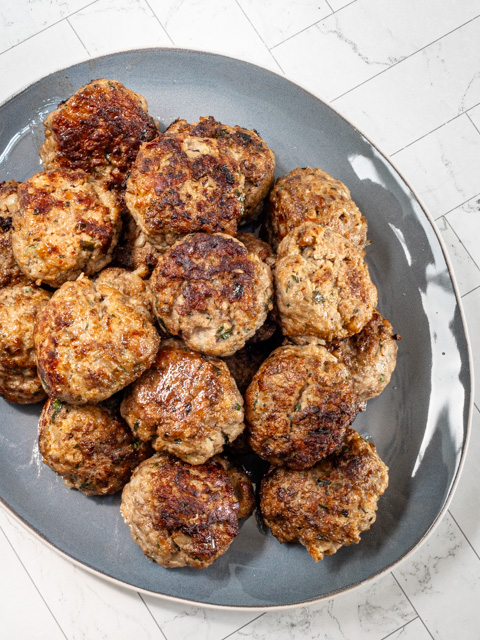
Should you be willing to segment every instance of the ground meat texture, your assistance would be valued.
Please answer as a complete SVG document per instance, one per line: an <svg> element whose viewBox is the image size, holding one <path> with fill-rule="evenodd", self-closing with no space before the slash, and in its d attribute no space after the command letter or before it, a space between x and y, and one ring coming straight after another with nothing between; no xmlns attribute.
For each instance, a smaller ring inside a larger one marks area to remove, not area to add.
<svg viewBox="0 0 480 640"><path fill-rule="evenodd" d="M18 187L19 210L13 215L12 249L18 265L28 278L57 288L66 281L76 279L82 272L88 275L96 273L109 263L120 231L121 220L117 196L106 189L105 184L93 179L82 170L57 169L36 174Z"/></svg>
<svg viewBox="0 0 480 640"><path fill-rule="evenodd" d="M377 290L370 278L368 268L362 254L344 237L329 229L313 223L306 223L292 230L279 245L275 270L276 297L280 323L284 335L291 337L304 336L330 341L336 338L344 338L358 333L371 318L377 303Z"/></svg>
<svg viewBox="0 0 480 640"><path fill-rule="evenodd" d="M237 233L236 237L247 249L250 253L254 253L271 268L273 268L275 264L275 255L271 246L265 241L251 233L242 231Z"/></svg>
<svg viewBox="0 0 480 640"><path fill-rule="evenodd" d="M242 127L225 125L210 116L200 118L199 122L189 124L184 120L177 120L168 128L166 132L187 132L193 136L211 138L216 139L225 150L229 154L235 159L245 177L245 190L244 211L241 222L248 222L256 219L263 210L263 202L273 184L275 167L275 156L273 152L255 130L249 130Z"/></svg>
<svg viewBox="0 0 480 640"><path fill-rule="evenodd" d="M139 312L126 296L106 284L96 284L85 277L76 281L66 283L54 293L50 301L38 315L34 335L39 374L43 385L49 396L74 404L96 403L106 399L135 380L150 366L158 350L160 339L156 330L143 313Z"/></svg>
<svg viewBox="0 0 480 640"><path fill-rule="evenodd" d="M171 568L187 566L198 568L204 568L210 565L227 550L239 531L238 521L240 505L230 477L220 460L216 457L201 465L193 466L165 453L159 453L141 463L122 492L121 512L126 523L130 528L132 538L147 556L164 567Z"/></svg>
<svg viewBox="0 0 480 640"><path fill-rule="evenodd" d="M243 213L244 189L245 179L234 159L224 151L222 146L216 139L202 138L179 133L171 135L165 134L156 140L146 143L141 147L127 183L125 198L129 211L152 244L162 250L186 234L200 231L210 233L223 232L235 235L238 223Z"/></svg>
<svg viewBox="0 0 480 640"><path fill-rule="evenodd" d="M144 312L151 323L155 322L151 292L147 281L142 276L147 274L141 268L137 271L132 271L116 267L107 267L100 272L95 279L96 285L105 284L110 286L122 293L128 298L130 303L140 312Z"/></svg>
<svg viewBox="0 0 480 640"><path fill-rule="evenodd" d="M18 200L17 191L19 183L13 180L0 183L0 288L19 282L25 277L23 273L18 266L14 257L11 244L12 222L12 216L18 209Z"/></svg>
<svg viewBox="0 0 480 640"><path fill-rule="evenodd" d="M199 233L188 236L162 255L152 275L150 283L154 298L154 310L160 325L172 334L180 336L189 347L211 355L229 356L242 347L264 322L273 305L272 298L273 291L271 269L254 254L250 252L237 240L225 234L209 234Z"/></svg>
<svg viewBox="0 0 480 640"><path fill-rule="evenodd" d="M151 439L155 450L168 452L191 464L201 464L222 450L224 446L236 438L244 429L243 399L225 363L218 358L210 357L187 348L180 341L171 339L164 341L152 365L127 391L121 406L121 412L136 437L147 441Z"/></svg>
<svg viewBox="0 0 480 640"><path fill-rule="evenodd" d="M151 274L156 265L161 252L150 243L145 235L128 211L122 210L122 228L118 242L113 253L112 265L132 270L144 268Z"/></svg>
<svg viewBox="0 0 480 640"><path fill-rule="evenodd" d="M378 500L388 486L388 468L379 457L374 446L352 429L348 429L343 445L334 453L310 469L301 471L284 468L272 468L262 480L260 494L260 508L265 522L279 542L298 542L306 547L311 556L317 561L322 560L325 555L333 555L340 547L358 543L362 532L368 530L375 521Z"/></svg>
<svg viewBox="0 0 480 640"><path fill-rule="evenodd" d="M367 228L367 221L351 198L348 188L341 182L320 169L307 167L295 169L277 180L269 196L265 225L270 243L275 249L282 239L294 228L305 222L314 222L330 228L350 240L359 250L363 250L366 242Z"/></svg>
<svg viewBox="0 0 480 640"><path fill-rule="evenodd" d="M126 88L121 82L104 79L99 79L86 84L49 114L44 122L45 130L45 141L40 150L40 156L45 169L63 167L73 169L81 169L104 179L115 187L121 186L136 156L141 143L155 138L159 132L154 120L147 112L149 108L144 97Z"/></svg>
<svg viewBox="0 0 480 640"><path fill-rule="evenodd" d="M295 469L304 469L312 466L336 449L341 443L346 430L357 416L359 400L352 390L348 369L334 358L324 347L316 345L286 345L276 349L263 363L253 378L246 392L246 414L250 445L259 456L275 465L285 465Z"/></svg>
<svg viewBox="0 0 480 640"><path fill-rule="evenodd" d="M34 328L37 315L47 304L51 294L31 283L25 284L18 283L13 285L0 289L0 392L8 401L25 404L38 402L43 399L45 395L37 373L37 363L34 345Z"/></svg>
<svg viewBox="0 0 480 640"><path fill-rule="evenodd" d="M70 405L59 400L49 398L44 406L39 421L39 448L44 463L64 479L66 485L79 490L87 495L102 495L111 494L121 490L129 480L133 471L141 461L152 455L151 447L147 444L139 441L134 438L128 426L118 413L118 403L113 401L95 405L91 404L80 406Z"/></svg>
<svg viewBox="0 0 480 640"><path fill-rule="evenodd" d="M375 310L371 320L367 323L359 333L351 337L327 343L326 347L339 361L344 363L350 371L353 388L359 397L364 402L381 394L390 381L392 374L395 369L398 349L397 342L397 336L394 336L391 323Z"/></svg>

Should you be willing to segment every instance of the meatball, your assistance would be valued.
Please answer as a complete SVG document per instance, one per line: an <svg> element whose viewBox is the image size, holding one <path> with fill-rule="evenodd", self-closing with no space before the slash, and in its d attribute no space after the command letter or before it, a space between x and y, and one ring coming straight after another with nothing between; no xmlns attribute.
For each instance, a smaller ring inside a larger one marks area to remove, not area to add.
<svg viewBox="0 0 480 640"><path fill-rule="evenodd" d="M357 335L340 340L335 340L325 345L328 350L332 354L349 369L354 390L361 400L365 402L369 399L380 395L390 381L392 374L395 369L398 348L397 343L398 337L393 335L392 324L376 310L371 319Z"/></svg>
<svg viewBox="0 0 480 640"><path fill-rule="evenodd" d="M24 275L16 263L11 246L12 220L13 215L18 209L18 200L17 191L19 183L12 180L0 183L0 288L19 282L24 279Z"/></svg>
<svg viewBox="0 0 480 640"><path fill-rule="evenodd" d="M97 284L84 277L74 282L67 282L54 293L50 301L38 314L34 337L38 361L38 370L43 385L49 396L74 404L96 403L106 399L135 380L150 366L158 350L160 339L155 328L148 320L145 313L138 311L128 298L115 289L105 284Z"/></svg>
<svg viewBox="0 0 480 640"><path fill-rule="evenodd" d="M122 228L121 233L113 254L112 265L118 266L124 268L134 270L142 268L147 270L150 275L156 265L161 252L150 243L145 235L128 211L122 210Z"/></svg>
<svg viewBox="0 0 480 640"><path fill-rule="evenodd" d="M265 522L279 542L298 542L305 546L310 555L317 561L335 553L340 547L358 543L362 532L369 529L375 520L378 500L388 486L388 468L379 457L374 446L352 429L348 429L342 447L310 469L302 471L283 468L272 468L262 480L260 492L260 508Z"/></svg>
<svg viewBox="0 0 480 640"><path fill-rule="evenodd" d="M353 335L359 332L370 319L377 304L377 290L370 278L368 268L362 254L346 239L332 230L313 223L304 223L292 231L280 242L275 270L276 296L280 323L284 336L309 336L328 341Z"/></svg>
<svg viewBox="0 0 480 640"><path fill-rule="evenodd" d="M91 82L82 87L67 100L61 103L45 120L45 141L40 150L40 156L45 169L60 168L81 169L104 179L114 186L121 186L136 156L141 143L151 140L157 136L159 132L155 121L148 113L148 106L144 97L126 88L122 83L102 78Z"/></svg>
<svg viewBox="0 0 480 640"><path fill-rule="evenodd" d="M275 256L272 248L268 243L251 233L242 231L237 233L236 237L247 249L249 253L254 253L273 270L275 263Z"/></svg>
<svg viewBox="0 0 480 640"><path fill-rule="evenodd" d="M234 354L223 359L236 383L241 394L245 393L253 377L258 370L263 361L270 355L269 347L269 342L267 345L263 342L247 343L243 348L235 352Z"/></svg>
<svg viewBox="0 0 480 640"><path fill-rule="evenodd" d="M34 346L34 326L38 313L48 304L51 294L32 283L19 283L0 289L0 393L10 402L26 404L35 403L43 399L45 395L37 373L37 364Z"/></svg>
<svg viewBox="0 0 480 640"><path fill-rule="evenodd" d="M121 406L121 412L137 438L152 441L154 448L159 451L166 451L191 464L201 464L222 450L224 446L236 438L244 429L243 399L226 365L222 360L192 351L179 341L170 339L163 342L152 365L127 391Z"/></svg>
<svg viewBox="0 0 480 640"><path fill-rule="evenodd" d="M210 233L223 232L235 235L238 223L243 213L244 189L245 179L234 159L225 152L221 144L213 138L201 138L182 133L166 135L142 145L127 183L125 200L129 210L142 230L153 245L162 250L186 234L200 231Z"/></svg>
<svg viewBox="0 0 480 640"><path fill-rule="evenodd" d="M64 479L66 485L79 490L87 495L105 495L117 492L128 482L133 471L140 462L152 454L151 446L135 439L127 425L118 413L118 402L110 400L102 404L75 406L50 397L44 405L39 422L39 448L44 463Z"/></svg>
<svg viewBox="0 0 480 640"><path fill-rule="evenodd" d="M303 346L287 345L278 348L263 362L246 391L246 413L250 445L259 456L275 465L285 465L295 469L304 469L312 466L339 446L347 429L356 417L360 404L350 385L348 369L323 347L311 344Z"/></svg>
<svg viewBox="0 0 480 640"><path fill-rule="evenodd" d="M239 126L228 126L217 121L210 115L209 117L201 117L199 122L189 124L184 120L177 120L167 129L167 133L187 132L192 136L211 138L218 140L226 152L230 154L237 162L245 178L245 193L244 210L241 222L248 222L257 218L263 210L263 200L267 195L274 181L275 161L275 156L273 152L255 130L249 130Z"/></svg>
<svg viewBox="0 0 480 640"><path fill-rule="evenodd" d="M151 287L154 297L154 310L160 325L172 334L180 336L190 348L212 355L227 356L242 348L248 339L261 327L273 305L272 298L273 292L271 269L254 254L250 252L237 240L225 234L211 234L199 233L190 235L179 242L161 256L150 280Z"/></svg>
<svg viewBox="0 0 480 640"><path fill-rule="evenodd" d="M28 278L56 287L69 280L75 280L82 272L89 276L99 271L110 262L120 229L121 222L118 201L114 193L106 189L104 183L94 180L82 170L58 169L35 174L18 187L19 208L13 217L12 247L16 261Z"/></svg>
<svg viewBox="0 0 480 640"><path fill-rule="evenodd" d="M158 453L139 465L122 493L121 512L134 540L147 556L161 565L168 568L187 566L204 568L210 565L227 550L239 531L238 521L241 501L236 497L235 491L242 491L242 484L237 481L235 487L222 459L218 456L201 465L192 466L166 453ZM249 485L245 475L242 483Z"/></svg>
<svg viewBox="0 0 480 640"><path fill-rule="evenodd" d="M145 313L150 322L155 323L153 311L153 306L150 289L148 285L148 281L144 280L142 276L147 274L140 268L138 271L131 271L117 267L107 267L98 274L95 279L96 285L105 284L110 286L123 294L128 298L130 303L139 311Z"/></svg>
<svg viewBox="0 0 480 640"><path fill-rule="evenodd" d="M348 188L341 182L335 179L320 169L307 167L295 169L277 180L269 196L265 226L270 243L276 248L282 239L294 228L305 222L314 222L330 228L347 238L361 251L366 244L367 222L352 199Z"/></svg>

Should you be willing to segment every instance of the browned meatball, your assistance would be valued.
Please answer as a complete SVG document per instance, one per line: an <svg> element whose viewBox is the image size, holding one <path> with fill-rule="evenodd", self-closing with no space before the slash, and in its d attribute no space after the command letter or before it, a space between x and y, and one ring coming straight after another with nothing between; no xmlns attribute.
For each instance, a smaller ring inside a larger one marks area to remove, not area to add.
<svg viewBox="0 0 480 640"><path fill-rule="evenodd" d="M167 129L167 133L180 132L187 132L193 136L211 138L218 140L227 153L231 154L239 165L241 171L245 177L245 191L244 212L242 216L242 223L256 219L262 211L264 199L267 195L274 181L275 161L275 156L273 152L255 130L249 130L239 126L229 126L217 121L211 116L208 117L201 117L199 122L189 124L184 120L177 120Z"/></svg>
<svg viewBox="0 0 480 640"><path fill-rule="evenodd" d="M204 568L210 565L227 550L239 531L238 523L240 506L231 477L226 470L226 463L218 456L201 465L193 466L165 453L157 453L151 458L141 463L122 492L121 512L130 530L133 539L147 556L161 565L168 568L187 566ZM242 491L242 483L236 482L236 491ZM245 475L244 482L249 483Z"/></svg>
<svg viewBox="0 0 480 640"><path fill-rule="evenodd" d="M247 343L243 348L237 351L231 356L223 358L232 376L235 380L241 395L245 393L253 377L258 370L263 361L270 355L269 344L266 345L264 342Z"/></svg>
<svg viewBox="0 0 480 640"><path fill-rule="evenodd" d="M244 429L243 399L226 365L222 360L204 355L191 350L177 340L165 340L162 345L152 365L127 391L121 406L121 413L137 437L143 440L152 440L155 450L168 452L191 464L201 464L222 450L224 445L235 439Z"/></svg>
<svg viewBox="0 0 480 640"><path fill-rule="evenodd" d="M153 245L162 250L186 234L200 231L210 233L223 232L235 235L243 211L244 189L245 179L234 159L225 152L221 144L213 138L201 138L181 133L169 135L165 134L141 147L128 180L125 200L129 210L142 230Z"/></svg>
<svg viewBox="0 0 480 640"><path fill-rule="evenodd" d="M141 268L146 268L150 275L156 265L161 252L150 243L145 235L128 211L122 210L122 228L118 242L113 253L112 264L123 268L134 270Z"/></svg>
<svg viewBox="0 0 480 640"><path fill-rule="evenodd" d="M352 199L348 188L341 182L320 169L307 167L295 169L277 180L270 194L265 226L270 243L276 248L282 239L294 228L305 222L314 222L330 228L350 240L359 250L363 250L366 242L367 222Z"/></svg>
<svg viewBox="0 0 480 640"><path fill-rule="evenodd" d="M347 366L350 372L353 389L362 401L366 401L381 394L390 381L392 374L395 369L398 348L397 343L398 336L394 336L391 323L380 315L379 311L375 310L371 320L367 323L359 333L349 338L334 341L326 344L326 348L341 362Z"/></svg>
<svg viewBox="0 0 480 640"><path fill-rule="evenodd" d="M34 347L34 326L38 313L47 305L51 294L31 283L24 284L18 283L13 285L0 289L0 392L8 401L25 404L38 402L43 399L45 395L37 373L37 362Z"/></svg>
<svg viewBox="0 0 480 640"><path fill-rule="evenodd" d="M96 285L103 284L109 285L123 294L128 298L130 303L139 311L145 313L150 322L155 322L151 292L147 282L143 277L145 273L141 268L137 271L132 271L117 267L107 267L98 274L95 279Z"/></svg>
<svg viewBox="0 0 480 640"><path fill-rule="evenodd" d="M66 281L76 279L83 271L87 276L99 272L111 259L113 250L117 241L121 223L118 201L114 193L106 189L105 184L95 180L82 170L57 169L36 174L18 187L19 207L13 218L12 246L16 261L26 276L35 281L40 281L56 288Z"/></svg>
<svg viewBox="0 0 480 640"><path fill-rule="evenodd" d="M254 253L271 268L273 268L275 264L275 256L272 247L265 241L248 232L238 232L235 237L245 246L250 253Z"/></svg>
<svg viewBox="0 0 480 640"><path fill-rule="evenodd" d="M272 275L269 267L234 238L225 234L209 234L200 233L190 235L179 242L161 256L151 278L150 283L154 298L154 310L158 320L170 333L180 336L190 348L212 355L228 356L244 346L245 342L262 326L272 305Z"/></svg>
<svg viewBox="0 0 480 640"><path fill-rule="evenodd" d="M362 254L345 238L332 230L313 223L306 223L297 227L286 236L279 245L275 270L276 297L281 328L284 334L291 337L302 336L317 338L329 341L335 338L344 338L359 332L370 319L377 304L377 290L370 278L368 268Z"/></svg>
<svg viewBox="0 0 480 640"><path fill-rule="evenodd" d="M44 405L39 422L39 448L44 463L64 479L66 485L79 490L87 495L105 495L117 492L128 482L134 469L143 460L152 454L151 446L135 439L127 425L120 416L117 402L111 400L97 405L74 406L51 398Z"/></svg>
<svg viewBox="0 0 480 640"><path fill-rule="evenodd" d="M45 123L45 141L39 153L45 169L61 167L73 169L82 169L106 180L116 186L121 185L137 154L140 144L158 136L158 129L154 120L147 112L149 108L144 97L126 88L122 83L102 78L91 82L82 87L47 116Z"/></svg>
<svg viewBox="0 0 480 640"><path fill-rule="evenodd" d="M260 508L265 522L279 542L298 542L305 546L311 556L317 561L335 553L340 547L358 543L362 532L369 529L375 520L378 500L388 486L388 469L379 457L373 444L367 441L352 429L348 429L342 447L310 469L303 471L281 468L272 468L262 480L260 495Z"/></svg>
<svg viewBox="0 0 480 640"><path fill-rule="evenodd" d="M0 288L23 280L25 276L16 263L11 246L12 220L13 215L18 209L18 201L17 190L20 183L12 180L0 183Z"/></svg>
<svg viewBox="0 0 480 640"><path fill-rule="evenodd" d="M115 289L105 284L96 284L85 277L73 282L68 282L55 292L50 301L38 315L34 335L40 377L48 395L73 404L96 403L106 399L135 380L150 366L158 349L160 340L157 332L144 313L138 311L128 298Z"/></svg>
<svg viewBox="0 0 480 640"><path fill-rule="evenodd" d="M246 392L246 416L252 449L264 459L276 465L286 465L295 469L304 469L310 467L329 454L341 444L346 429L356 417L359 402L351 387L348 369L334 358L324 347L312 344L303 346L287 345L277 348L260 366Z"/></svg>

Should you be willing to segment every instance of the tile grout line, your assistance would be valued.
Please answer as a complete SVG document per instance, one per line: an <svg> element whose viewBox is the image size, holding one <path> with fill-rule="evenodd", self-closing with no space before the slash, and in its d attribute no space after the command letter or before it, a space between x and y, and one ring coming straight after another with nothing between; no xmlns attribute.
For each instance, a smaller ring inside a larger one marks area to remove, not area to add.
<svg viewBox="0 0 480 640"><path fill-rule="evenodd" d="M165 640L167 640L167 638L160 625L149 608L142 595L138 591L137 594L141 601L144 605L162 635Z"/></svg>
<svg viewBox="0 0 480 640"><path fill-rule="evenodd" d="M414 622L416 620L421 620L419 616L416 616L405 624L399 627L391 632L386 636L380 639L383 640L387 640L393 636L393 635L398 633L400 630L404 629Z"/></svg>
<svg viewBox="0 0 480 640"><path fill-rule="evenodd" d="M391 574L395 581L407 600L414 611L417 617L421 622L433 640L433 636L426 624L406 592L401 585L395 574L392 570ZM404 625L404 627L406 626L408 625Z"/></svg>
<svg viewBox="0 0 480 640"><path fill-rule="evenodd" d="M267 612L262 613L245 624L239 627L235 630L227 635L221 638L221 640L226 640L227 638L231 638L232 636L248 626L249 625L262 617L266 615Z"/></svg>
<svg viewBox="0 0 480 640"><path fill-rule="evenodd" d="M480 270L480 268L476 261L465 246L453 227L446 218L445 215L439 217L444 219L445 223L454 234L458 241L470 258L475 266ZM463 295L468 295L469 292L468 292ZM475 290L475 286L471 291Z"/></svg>
<svg viewBox="0 0 480 640"><path fill-rule="evenodd" d="M68 640L68 638L56 617L47 603L42 593L39 589L36 583L30 574L25 565L21 559L12 543L7 535L4 530L2 526L0 526L0 529L4 535L7 542L11 548L14 554L18 560L42 601L58 627L63 636Z"/></svg>
<svg viewBox="0 0 480 640"><path fill-rule="evenodd" d="M341 94L330 100L331 103L347 95L358 88L364 85L402 63L420 53L429 47L447 37L471 23L480 18L479 14L466 22L443 34L425 45L419 49L414 51L376 74Z"/></svg>
<svg viewBox="0 0 480 640"><path fill-rule="evenodd" d="M64 16L60 19L55 21L18 42L0 53L0 57L5 53L14 49L19 46L25 42L27 42L38 35L63 22L67 22L71 27L71 24L67 21L71 17L90 7L98 2L98 0L93 0L93 2L87 4L83 7L75 11L70 14Z"/></svg>
<svg viewBox="0 0 480 640"><path fill-rule="evenodd" d="M470 547L471 548L478 559L480 562L480 556L479 554L473 546L469 539L453 515L450 509L448 509L448 512L450 516L455 523L459 530Z"/></svg>
<svg viewBox="0 0 480 640"><path fill-rule="evenodd" d="M69 17L65 19L65 20L72 30L79 41L86 51L89 57L90 56L91 58L91 53L87 47L83 42L76 30L69 20L70 16Z"/></svg>
<svg viewBox="0 0 480 640"><path fill-rule="evenodd" d="M460 207L464 206L466 204L472 200L476 198L480 198L480 193L477 193L466 200L457 205L439 216L437 217L439 218L448 215L453 212Z"/></svg>
<svg viewBox="0 0 480 640"><path fill-rule="evenodd" d="M170 41L173 47L175 47L175 43L166 28L162 23L160 19L157 15L153 8L151 6L148 0L145 0L145 2L148 7L154 16L160 26Z"/></svg>

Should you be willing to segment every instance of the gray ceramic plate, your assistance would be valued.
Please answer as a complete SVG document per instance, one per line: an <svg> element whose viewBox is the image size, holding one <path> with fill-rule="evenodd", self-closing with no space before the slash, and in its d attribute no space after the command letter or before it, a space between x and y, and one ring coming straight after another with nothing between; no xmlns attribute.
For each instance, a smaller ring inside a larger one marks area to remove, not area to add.
<svg viewBox="0 0 480 640"><path fill-rule="evenodd" d="M233 59L197 52L164 49L120 53L83 63L44 78L0 107L0 180L23 180L41 168L37 154L43 138L42 120L51 109L92 78L105 77L118 80L147 97L151 113L165 126L178 116L192 121L209 114L224 122L257 129L277 154L277 176L300 166L319 166L347 184L369 223L368 263L379 292L379 308L401 335L397 370L389 387L380 397L368 403L367 411L358 417L354 426L363 434L370 435L390 469L390 486L380 501L377 522L358 545L343 549L317 565L301 546L280 544L251 517L246 521L229 551L206 570L181 569L166 570L148 560L132 541L119 513L119 497L89 498L68 488L41 462L36 445L36 427L40 407L13 406L0 399L0 495L4 504L38 535L74 561L128 587L189 602L236 607L275 607L315 601L341 593L386 571L419 545L445 511L460 470L467 438L471 400L469 349L456 292L445 256L429 218L404 180L371 143L334 111L306 91L269 71Z"/></svg>

